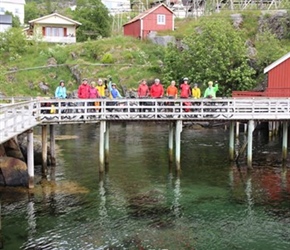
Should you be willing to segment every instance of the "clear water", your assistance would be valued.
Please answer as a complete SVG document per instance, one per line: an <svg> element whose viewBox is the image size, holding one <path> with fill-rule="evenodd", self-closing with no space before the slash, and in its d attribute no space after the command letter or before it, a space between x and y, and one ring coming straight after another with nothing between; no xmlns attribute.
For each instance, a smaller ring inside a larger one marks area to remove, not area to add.
<svg viewBox="0 0 290 250"><path fill-rule="evenodd" d="M55 169L51 168L47 179L38 179L35 189L31 190L20 188L1 188L1 237L2 249L167 249L264 249L290 249L290 177L288 165L281 165L281 139L269 140L267 134L259 133L255 134L254 151L254 171L247 171L242 160L240 168L228 162L228 132L221 128L207 129L184 129L182 136L181 174L176 173L174 164L168 162L168 124L112 124L110 130L110 160L107 173L103 175L98 174L99 126L94 124L57 126L58 142L57 165ZM241 133L240 144L246 139Z"/></svg>

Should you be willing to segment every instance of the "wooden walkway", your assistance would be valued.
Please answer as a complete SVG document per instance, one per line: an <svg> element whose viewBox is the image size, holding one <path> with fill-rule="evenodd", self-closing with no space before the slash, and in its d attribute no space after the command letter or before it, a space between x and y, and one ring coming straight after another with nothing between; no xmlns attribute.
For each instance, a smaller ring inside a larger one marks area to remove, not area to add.
<svg viewBox="0 0 290 250"><path fill-rule="evenodd" d="M36 99L10 104L4 104L0 105L0 144L38 125L56 124L87 123L95 123L101 121L211 121L215 120L228 121L286 121L290 120L290 98L218 98L216 99L157 99L121 99L117 100L99 99L92 100L74 99L67 99L64 101L53 99L44 99L40 100Z"/></svg>

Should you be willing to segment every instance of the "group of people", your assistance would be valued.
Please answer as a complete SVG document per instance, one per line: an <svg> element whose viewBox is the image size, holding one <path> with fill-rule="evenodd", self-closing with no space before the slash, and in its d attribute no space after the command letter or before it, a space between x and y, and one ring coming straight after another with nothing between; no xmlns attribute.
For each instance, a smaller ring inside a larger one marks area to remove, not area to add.
<svg viewBox="0 0 290 250"><path fill-rule="evenodd" d="M80 85L78 89L78 98L85 99L89 99L104 98L107 96L114 99L117 98L122 98L122 96L116 87L116 83L112 83L112 79L110 76L108 85L107 82L103 83L102 79L98 79L98 83L93 81L89 84L87 79L85 78ZM187 98L191 97L195 99L201 98L201 91L197 83L194 84L193 88L190 86L188 78L183 78L183 82L180 84L179 89L176 86L176 82L173 80L167 88L165 94L169 98L177 99L178 95L182 98ZM155 79L154 82L150 88L147 84L146 80L142 80L138 88L137 92L138 98L160 98L164 97L164 88L159 79ZM218 85L217 81L213 87L213 81L209 81L208 86L204 93L203 98L215 98L218 90ZM59 99L67 98L65 83L62 79L59 85L55 91L55 97Z"/></svg>
<svg viewBox="0 0 290 250"><path fill-rule="evenodd" d="M190 85L188 78L183 78L183 82L180 85L178 90L176 86L176 84L175 80L171 81L170 86L167 87L165 95L169 98L177 99L179 92L180 88L180 98L187 98L191 97L195 99L197 99L201 98L201 91L197 84L195 83L192 89ZM161 84L159 79L155 79L154 83L150 88L147 84L146 80L142 80L138 88L138 97L141 98L151 97L154 98L162 98L164 95L164 89L162 84ZM216 93L218 90L218 84L216 81L214 87L212 81L208 81L208 86L204 93L204 98L216 98Z"/></svg>
<svg viewBox="0 0 290 250"><path fill-rule="evenodd" d="M83 99L88 99L105 98L106 96L114 98L122 98L122 96L116 87L116 83L112 83L112 79L110 77L108 85L105 79L105 83L103 83L102 79L98 79L97 83L97 85L95 81L88 82L88 79L84 78L82 82L78 88L77 94L78 98ZM56 88L55 93L55 98L62 99L67 97L65 82L61 80L58 87Z"/></svg>

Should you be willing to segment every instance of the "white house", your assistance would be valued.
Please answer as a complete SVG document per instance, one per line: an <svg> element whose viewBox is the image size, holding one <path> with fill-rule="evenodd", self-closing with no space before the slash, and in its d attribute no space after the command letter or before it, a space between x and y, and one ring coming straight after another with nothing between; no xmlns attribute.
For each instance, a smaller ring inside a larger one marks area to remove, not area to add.
<svg viewBox="0 0 290 250"><path fill-rule="evenodd" d="M110 14L113 15L118 14L124 12L130 12L131 10L130 0L101 0L101 1L107 8Z"/></svg>
<svg viewBox="0 0 290 250"><path fill-rule="evenodd" d="M0 15L0 32L5 32L7 30L12 27L12 16L10 15Z"/></svg>
<svg viewBox="0 0 290 250"><path fill-rule="evenodd" d="M24 23L24 12L25 0L0 0L0 15L4 15L6 11L11 12L14 16L18 16L19 19L21 24L23 25Z"/></svg>
<svg viewBox="0 0 290 250"><path fill-rule="evenodd" d="M46 42L57 43L76 43L76 29L82 24L78 22L67 17L61 15L57 13L52 14L48 15L29 21L30 26L29 29L26 29L27 35L31 37L32 36Z"/></svg>

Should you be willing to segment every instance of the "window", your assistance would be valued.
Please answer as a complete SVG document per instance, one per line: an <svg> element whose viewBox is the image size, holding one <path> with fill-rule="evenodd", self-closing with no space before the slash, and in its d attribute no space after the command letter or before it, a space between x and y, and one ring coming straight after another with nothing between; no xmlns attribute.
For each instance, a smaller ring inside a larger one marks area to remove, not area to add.
<svg viewBox="0 0 290 250"><path fill-rule="evenodd" d="M19 9L16 8L15 10L15 14L19 14Z"/></svg>
<svg viewBox="0 0 290 250"><path fill-rule="evenodd" d="M4 14L5 12L5 8L4 7L0 7L0 13Z"/></svg>
<svg viewBox="0 0 290 250"><path fill-rule="evenodd" d="M52 27L46 27L45 30L45 35L48 36L52 36L63 37L65 36L64 32L64 28Z"/></svg>
<svg viewBox="0 0 290 250"><path fill-rule="evenodd" d="M158 14L157 17L157 24L164 25L165 25L166 21L165 15L163 14Z"/></svg>

